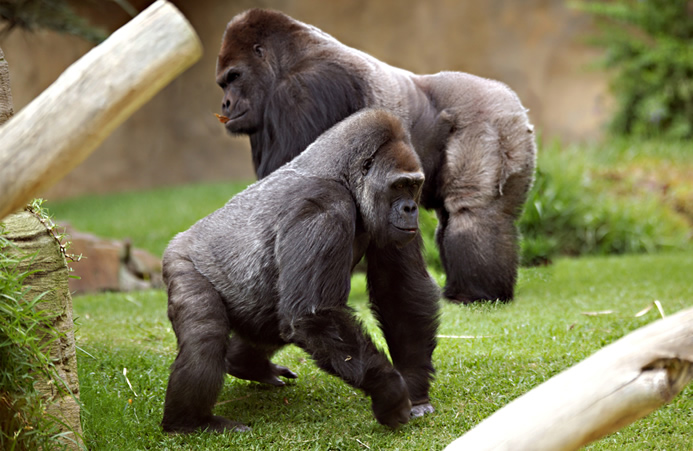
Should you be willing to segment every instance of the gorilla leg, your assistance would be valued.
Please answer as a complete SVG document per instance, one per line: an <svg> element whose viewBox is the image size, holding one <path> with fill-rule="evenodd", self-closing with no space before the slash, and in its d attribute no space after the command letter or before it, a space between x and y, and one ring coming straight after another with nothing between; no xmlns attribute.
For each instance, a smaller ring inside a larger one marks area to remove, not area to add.
<svg viewBox="0 0 693 451"><path fill-rule="evenodd" d="M494 300L509 301L513 299L518 265L517 234L512 216L501 213L495 215L490 207L485 209L464 209L452 214L443 209L438 210L439 225L435 235L440 251L441 260L447 275L444 296L452 301L466 304L482 300Z"/></svg>
<svg viewBox="0 0 693 451"><path fill-rule="evenodd" d="M274 352L278 349L276 346L266 347L251 344L239 336L235 335L229 339L226 357L226 371L237 378L255 381L270 384L276 386L285 386L284 382L278 378L279 376L294 379L297 375L285 367L274 364L269 359Z"/></svg>
<svg viewBox="0 0 693 451"><path fill-rule="evenodd" d="M283 324L284 336L301 347L309 353L320 368L341 378L354 387L362 390L371 398L374 415L379 422L393 428L409 420L411 409L410 397L404 380L398 371L394 369L384 354L375 347L349 309L345 307L323 308L312 313L293 317L290 323Z"/></svg>
<svg viewBox="0 0 693 451"><path fill-rule="evenodd" d="M223 301L218 293L208 281L196 271L191 262L183 257L166 255L164 259L164 274L168 287L168 314L178 341L179 352L172 366L166 394L162 424L164 431L171 432L190 432L207 429L215 431L236 430L248 430L246 426L212 414L212 410L223 384L226 371L225 360L230 329Z"/></svg>
<svg viewBox="0 0 693 451"><path fill-rule="evenodd" d="M435 348L440 295L438 287L428 273L421 252L421 240L418 236L416 240L401 248L393 246L369 249L366 255L368 282L372 307L384 333L395 368L400 372L405 379L413 406L412 416L419 416L433 411L429 398L429 389L434 370L432 363L432 354Z"/></svg>

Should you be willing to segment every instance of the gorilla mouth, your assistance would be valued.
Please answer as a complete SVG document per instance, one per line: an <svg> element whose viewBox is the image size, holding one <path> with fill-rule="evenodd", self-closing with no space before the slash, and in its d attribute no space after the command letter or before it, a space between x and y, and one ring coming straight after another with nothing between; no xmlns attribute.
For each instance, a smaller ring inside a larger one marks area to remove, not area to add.
<svg viewBox="0 0 693 451"><path fill-rule="evenodd" d="M404 228L396 226L393 226L397 229L403 232L408 233L416 233L418 230L418 228Z"/></svg>
<svg viewBox="0 0 693 451"><path fill-rule="evenodd" d="M228 118L225 125L228 127L231 123L232 122L237 120L241 118L247 114L248 110L245 110L232 117L228 117Z"/></svg>

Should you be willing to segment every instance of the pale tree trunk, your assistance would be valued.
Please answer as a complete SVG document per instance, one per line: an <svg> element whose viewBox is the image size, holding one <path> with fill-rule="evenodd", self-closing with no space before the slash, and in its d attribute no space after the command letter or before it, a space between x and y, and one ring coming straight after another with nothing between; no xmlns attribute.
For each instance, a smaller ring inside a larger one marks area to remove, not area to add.
<svg viewBox="0 0 693 451"><path fill-rule="evenodd" d="M24 281L24 286L29 289L23 297L27 302L44 293L36 308L55 316L49 326L58 334L58 339L50 342L46 351L54 363L58 380L50 380L37 375L35 387L49 403L47 414L57 417L67 428L58 423L58 427L64 432L70 432L64 442L72 448L77 448L81 440L80 406L77 401L79 394L79 388L73 320L72 300L68 286L68 269L65 257L55 237L37 216L27 211L7 216L3 221L6 227L6 237L16 245L18 253L23 256L19 268L20 273L33 272ZM43 342L54 336L49 332L38 332L43 334Z"/></svg>
<svg viewBox="0 0 693 451"><path fill-rule="evenodd" d="M606 435L610 434L643 417L672 400L693 378L693 307L634 331L579 363L557 375L500 409L447 447L446 451L468 450L549 451L575 450Z"/></svg>
<svg viewBox="0 0 693 451"><path fill-rule="evenodd" d="M0 128L0 218L20 208L41 192L51 186L81 162L120 124L170 82L201 57L202 46L194 30L185 17L168 1L159 0L153 4L68 68L56 81Z"/></svg>
<svg viewBox="0 0 693 451"><path fill-rule="evenodd" d="M72 315L72 302L68 286L68 273L65 258L57 241L38 217L26 211L5 217L23 206L42 191L49 187L82 161L121 123L178 75L200 58L202 49L198 36L183 15L168 1L158 0L134 19L121 28L67 69L49 88L12 118L12 102L10 94L8 66L0 50L0 221L5 222L9 239L15 242L21 251L37 255L23 261L24 270L36 271L24 282L30 290L26 295L29 300L45 292L40 308L58 316L51 325L62 337L50 345L50 355L56 363L58 375L76 397L79 393ZM52 401L49 413L61 418L75 433L74 440L81 440L79 405L72 396L56 389L58 381L39 381L36 387Z"/></svg>

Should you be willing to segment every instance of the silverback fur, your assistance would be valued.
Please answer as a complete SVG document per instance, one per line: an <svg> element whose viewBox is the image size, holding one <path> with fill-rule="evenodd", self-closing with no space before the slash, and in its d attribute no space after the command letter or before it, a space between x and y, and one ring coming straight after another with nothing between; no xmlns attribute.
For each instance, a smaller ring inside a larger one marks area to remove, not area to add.
<svg viewBox="0 0 693 451"><path fill-rule="evenodd" d="M520 214L533 180L536 151L532 126L516 94L502 83L459 72L444 72L433 75L418 75L386 64L361 51L346 46L322 31L275 11L253 9L238 15L230 21L224 34L217 62L217 82L224 91L222 113L232 119L225 125L231 133L248 135L251 141L253 160L258 177L265 177L296 156L329 127L362 108L383 108L397 114L410 134L413 145L421 160L426 178L421 205L438 213L437 243L447 275L446 298L464 303L487 299L513 299L518 265L517 232L514 223Z"/></svg>

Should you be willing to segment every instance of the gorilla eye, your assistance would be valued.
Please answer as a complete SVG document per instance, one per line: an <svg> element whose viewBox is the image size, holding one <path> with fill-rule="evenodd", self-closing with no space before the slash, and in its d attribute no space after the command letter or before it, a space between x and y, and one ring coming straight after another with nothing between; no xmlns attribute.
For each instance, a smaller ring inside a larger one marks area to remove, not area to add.
<svg viewBox="0 0 693 451"><path fill-rule="evenodd" d="M372 157L365 160L362 167L362 174L365 176L373 165L373 159Z"/></svg>
<svg viewBox="0 0 693 451"><path fill-rule="evenodd" d="M241 75L239 72L235 72L231 71L233 72L229 72L226 77L226 84L230 84L237 80L240 76Z"/></svg>
<svg viewBox="0 0 693 451"><path fill-rule="evenodd" d="M256 43L253 47L253 51L260 57L263 57L264 55L264 49L261 45L257 44Z"/></svg>

